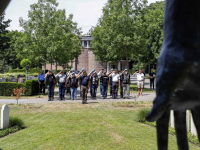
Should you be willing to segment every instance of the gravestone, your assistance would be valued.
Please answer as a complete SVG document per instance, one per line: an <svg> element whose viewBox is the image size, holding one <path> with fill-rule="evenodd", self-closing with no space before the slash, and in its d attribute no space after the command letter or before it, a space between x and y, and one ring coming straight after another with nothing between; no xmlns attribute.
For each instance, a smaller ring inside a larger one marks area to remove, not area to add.
<svg viewBox="0 0 200 150"><path fill-rule="evenodd" d="M187 132L189 132L189 117L190 113L188 109L186 112L186 122Z"/></svg>
<svg viewBox="0 0 200 150"><path fill-rule="evenodd" d="M34 76L28 76L28 80L33 80L34 78Z"/></svg>
<svg viewBox="0 0 200 150"><path fill-rule="evenodd" d="M194 123L193 117L192 116L192 112L191 114L191 133L196 136L197 136L197 132L196 127Z"/></svg>
<svg viewBox="0 0 200 150"><path fill-rule="evenodd" d="M2 106L1 113L1 129L5 129L5 128L9 127L9 109L8 104L7 106L6 104Z"/></svg>
<svg viewBox="0 0 200 150"><path fill-rule="evenodd" d="M172 110L171 109L170 114L171 126L173 129L174 127L174 111Z"/></svg>
<svg viewBox="0 0 200 150"><path fill-rule="evenodd" d="M11 75L8 77L13 78L15 77Z"/></svg>
<svg viewBox="0 0 200 150"><path fill-rule="evenodd" d="M16 82L17 84L18 80L17 78L16 78L11 78L11 82Z"/></svg>
<svg viewBox="0 0 200 150"><path fill-rule="evenodd" d="M8 80L5 78L0 78L0 82L6 82Z"/></svg>

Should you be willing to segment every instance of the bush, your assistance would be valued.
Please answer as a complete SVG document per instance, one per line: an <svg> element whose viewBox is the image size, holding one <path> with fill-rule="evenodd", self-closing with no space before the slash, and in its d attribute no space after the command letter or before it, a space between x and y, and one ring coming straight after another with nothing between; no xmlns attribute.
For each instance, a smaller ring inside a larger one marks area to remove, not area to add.
<svg viewBox="0 0 200 150"><path fill-rule="evenodd" d="M34 95L39 93L39 84L37 79L33 80L28 80L25 82L25 86L26 92L25 90L25 95L29 96Z"/></svg>
<svg viewBox="0 0 200 150"><path fill-rule="evenodd" d="M28 74L36 73L39 74L39 72L43 69L39 68L32 68L28 70ZM26 69L13 69L8 72L12 73L26 73Z"/></svg>
<svg viewBox="0 0 200 150"><path fill-rule="evenodd" d="M25 84L19 83L7 82L4 82L0 83L0 96L11 96L13 93L13 89L18 89L25 86L23 85Z"/></svg>
<svg viewBox="0 0 200 150"><path fill-rule="evenodd" d="M23 59L22 61L21 59L20 65L24 68L26 68L26 66L30 66L31 65L31 61L27 59Z"/></svg>
<svg viewBox="0 0 200 150"><path fill-rule="evenodd" d="M24 83L26 84L19 83L7 82L0 82L0 96L9 96L13 95L13 89L18 89L22 88L26 89L25 94L25 95L29 96L34 95L39 93L39 84L37 79L33 80L28 80Z"/></svg>
<svg viewBox="0 0 200 150"><path fill-rule="evenodd" d="M17 117L10 117L9 120L9 127L18 126L21 128L24 128L24 122L22 121L23 120Z"/></svg>
<svg viewBox="0 0 200 150"><path fill-rule="evenodd" d="M139 111L136 116L136 119L134 119L138 122L142 122L143 123L147 120L145 119L146 115L150 112L150 109L143 109L139 110Z"/></svg>
<svg viewBox="0 0 200 150"><path fill-rule="evenodd" d="M3 137L11 133L14 133L20 130L25 128L24 123L20 118L16 117L10 117L9 120L9 128L4 129L0 129L0 137Z"/></svg>

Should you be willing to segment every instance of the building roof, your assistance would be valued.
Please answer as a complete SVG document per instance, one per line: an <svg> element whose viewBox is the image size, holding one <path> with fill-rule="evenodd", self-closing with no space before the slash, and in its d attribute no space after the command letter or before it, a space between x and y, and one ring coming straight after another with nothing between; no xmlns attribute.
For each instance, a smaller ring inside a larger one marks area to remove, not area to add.
<svg viewBox="0 0 200 150"><path fill-rule="evenodd" d="M94 37L88 36L83 36L82 39L83 40L91 41L93 38Z"/></svg>

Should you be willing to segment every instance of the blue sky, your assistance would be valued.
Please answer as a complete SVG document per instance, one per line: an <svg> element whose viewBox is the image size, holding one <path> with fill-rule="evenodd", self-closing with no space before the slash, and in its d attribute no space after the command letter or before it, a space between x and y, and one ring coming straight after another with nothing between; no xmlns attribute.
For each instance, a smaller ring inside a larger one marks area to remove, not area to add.
<svg viewBox="0 0 200 150"><path fill-rule="evenodd" d="M87 33L92 26L95 26L98 20L102 13L102 9L107 0L56 0L59 4L58 9L65 9L66 11L66 15L72 14L74 15L74 19L73 20L78 23L78 27L82 28L83 33ZM34 3L37 3L38 0L12 0L6 10L6 19L11 19L12 21L10 25L9 30L19 30L20 32L21 28L19 26L19 19L21 16L25 20L27 20L28 10L30 10L30 5ZM155 2L161 0L148 0L149 2L150 3Z"/></svg>

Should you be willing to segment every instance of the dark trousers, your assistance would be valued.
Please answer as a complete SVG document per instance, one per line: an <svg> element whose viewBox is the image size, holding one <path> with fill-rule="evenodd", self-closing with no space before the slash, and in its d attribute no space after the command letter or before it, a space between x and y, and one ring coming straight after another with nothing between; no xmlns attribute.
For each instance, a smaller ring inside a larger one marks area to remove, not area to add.
<svg viewBox="0 0 200 150"><path fill-rule="evenodd" d="M100 92L102 96L103 94L103 86L101 81L100 83Z"/></svg>
<svg viewBox="0 0 200 150"><path fill-rule="evenodd" d="M48 95L49 97L53 97L54 95L54 85L48 85Z"/></svg>
<svg viewBox="0 0 200 150"><path fill-rule="evenodd" d="M120 81L120 97L123 98L123 81Z"/></svg>
<svg viewBox="0 0 200 150"><path fill-rule="evenodd" d="M92 85L92 97L95 98L96 98L97 85Z"/></svg>
<svg viewBox="0 0 200 150"><path fill-rule="evenodd" d="M87 98L88 86L85 86L81 85L81 89L82 97L82 103L86 103L87 102Z"/></svg>
<svg viewBox="0 0 200 150"><path fill-rule="evenodd" d="M92 84L90 84L90 94L92 97Z"/></svg>
<svg viewBox="0 0 200 150"><path fill-rule="evenodd" d="M38 81L42 84L39 84L39 94L41 94L43 89L43 93L44 95L45 93L45 87L44 80L42 80Z"/></svg>
<svg viewBox="0 0 200 150"><path fill-rule="evenodd" d="M117 82L112 82L112 98L117 98L118 90L119 83Z"/></svg>
<svg viewBox="0 0 200 150"><path fill-rule="evenodd" d="M112 82L110 82L110 96L112 96Z"/></svg>
<svg viewBox="0 0 200 150"><path fill-rule="evenodd" d="M81 85L79 85L80 87L80 98L81 96Z"/></svg>
<svg viewBox="0 0 200 150"><path fill-rule="evenodd" d="M153 85L153 91L154 89L154 80L150 80L150 88L151 90Z"/></svg>
<svg viewBox="0 0 200 150"><path fill-rule="evenodd" d="M59 95L60 99L64 98L65 90L65 83L59 83Z"/></svg>
<svg viewBox="0 0 200 150"><path fill-rule="evenodd" d="M103 98L107 98L107 94L108 86L103 86Z"/></svg>

